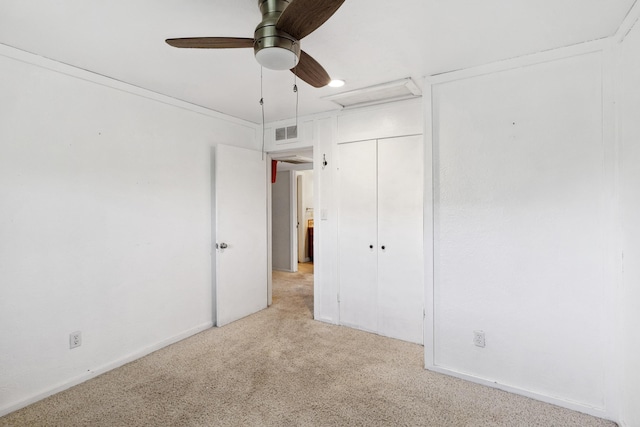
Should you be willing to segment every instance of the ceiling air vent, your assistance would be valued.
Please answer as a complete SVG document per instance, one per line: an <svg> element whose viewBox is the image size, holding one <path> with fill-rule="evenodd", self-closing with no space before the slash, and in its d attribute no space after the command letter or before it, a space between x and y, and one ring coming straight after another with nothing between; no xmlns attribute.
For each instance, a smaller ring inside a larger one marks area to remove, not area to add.
<svg viewBox="0 0 640 427"><path fill-rule="evenodd" d="M329 96L322 98L333 102L345 108L357 107L407 99L421 97L421 91L411 78L408 78L400 80L368 87Z"/></svg>
<svg viewBox="0 0 640 427"><path fill-rule="evenodd" d="M290 139L294 139L298 137L297 126L291 126L287 127L275 128L275 137L276 141L281 141Z"/></svg>

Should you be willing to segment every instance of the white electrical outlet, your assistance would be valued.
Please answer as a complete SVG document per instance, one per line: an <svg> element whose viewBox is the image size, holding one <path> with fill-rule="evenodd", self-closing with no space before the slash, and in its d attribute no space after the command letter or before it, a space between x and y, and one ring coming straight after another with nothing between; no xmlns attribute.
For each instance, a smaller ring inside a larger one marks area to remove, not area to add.
<svg viewBox="0 0 640 427"><path fill-rule="evenodd" d="M72 349L81 346L82 342L82 338L80 330L75 332L72 332L69 336L69 348Z"/></svg>
<svg viewBox="0 0 640 427"><path fill-rule="evenodd" d="M473 341L474 345L480 347L484 348L486 343L485 342L485 335L484 331L474 331L474 337Z"/></svg>

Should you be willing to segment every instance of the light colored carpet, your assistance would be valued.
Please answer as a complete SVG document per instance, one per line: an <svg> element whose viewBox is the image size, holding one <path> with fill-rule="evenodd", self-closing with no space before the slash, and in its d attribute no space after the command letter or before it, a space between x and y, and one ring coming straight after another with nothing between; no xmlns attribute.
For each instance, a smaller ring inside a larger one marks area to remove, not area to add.
<svg viewBox="0 0 640 427"><path fill-rule="evenodd" d="M222 328L213 328L11 414L0 419L0 426L326 426L338 425L369 426L614 426L614 423L523 397L423 370L423 347L416 345L312 320L312 277L307 266L302 266L301 272L294 274L274 272L273 307Z"/></svg>

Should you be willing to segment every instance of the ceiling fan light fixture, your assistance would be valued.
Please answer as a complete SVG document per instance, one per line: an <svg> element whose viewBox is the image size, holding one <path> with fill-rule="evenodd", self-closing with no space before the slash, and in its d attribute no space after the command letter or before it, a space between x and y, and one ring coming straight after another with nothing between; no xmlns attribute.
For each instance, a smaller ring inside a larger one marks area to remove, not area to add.
<svg viewBox="0 0 640 427"><path fill-rule="evenodd" d="M291 50L279 47L269 47L267 48L263 48L255 54L256 59L263 67L274 70L286 70L294 68L297 64L300 58Z"/></svg>
<svg viewBox="0 0 640 427"><path fill-rule="evenodd" d="M343 80L335 79L330 81L328 85L331 87L337 88L342 87L345 85L345 81Z"/></svg>
<svg viewBox="0 0 640 427"><path fill-rule="evenodd" d="M263 67L275 70L290 70L301 80L316 88L325 87L331 80L330 76L318 62L300 48L300 40L313 32L325 23L341 6L346 0L258 0L258 4L262 17L254 32L253 38L244 37L194 37L165 39L166 43L177 48L220 49L245 48L253 48L257 62Z"/></svg>

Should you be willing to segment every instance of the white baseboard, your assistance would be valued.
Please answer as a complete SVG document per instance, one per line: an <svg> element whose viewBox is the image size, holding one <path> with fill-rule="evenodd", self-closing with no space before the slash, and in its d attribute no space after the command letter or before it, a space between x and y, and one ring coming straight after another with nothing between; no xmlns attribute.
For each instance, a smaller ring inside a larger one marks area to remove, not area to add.
<svg viewBox="0 0 640 427"><path fill-rule="evenodd" d="M208 322L151 345L104 365L88 371L76 377L72 378L57 385L35 394L25 399L0 407L0 417L25 407L33 403L87 381L109 371L117 368L147 355L212 327L213 322Z"/></svg>
<svg viewBox="0 0 640 427"><path fill-rule="evenodd" d="M506 385L493 381L448 369L436 366L426 366L427 370L451 376L475 383L502 390L511 393L524 396L533 399L597 417L613 421L618 422L605 408L594 407L579 403L534 392L516 387Z"/></svg>
<svg viewBox="0 0 640 427"><path fill-rule="evenodd" d="M314 317L314 320L329 324L335 325L339 325L338 324L333 318L327 317Z"/></svg>

